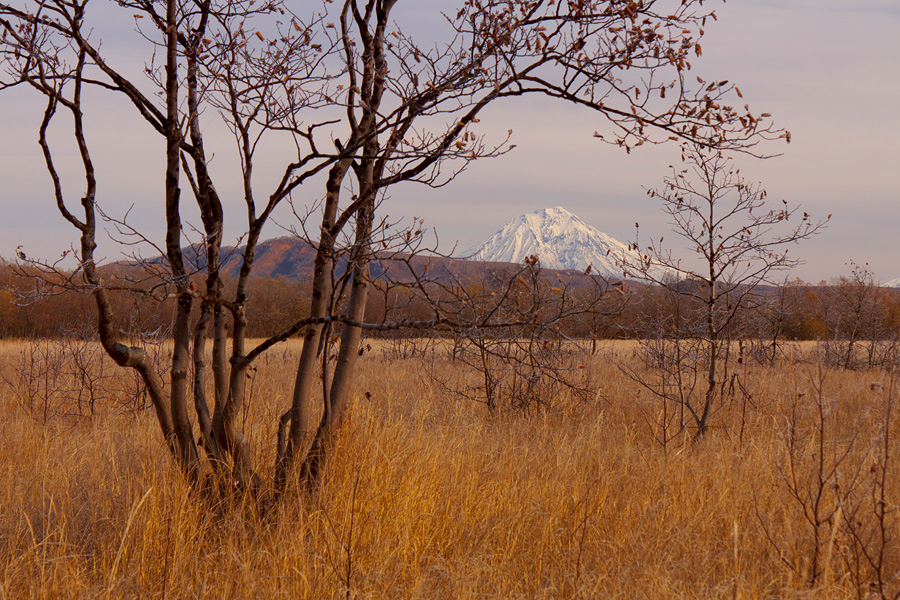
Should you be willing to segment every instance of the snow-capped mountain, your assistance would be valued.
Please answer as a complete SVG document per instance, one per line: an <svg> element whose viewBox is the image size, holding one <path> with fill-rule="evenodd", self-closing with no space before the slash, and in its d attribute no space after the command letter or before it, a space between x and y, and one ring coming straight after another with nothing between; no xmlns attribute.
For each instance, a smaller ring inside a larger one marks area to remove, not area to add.
<svg viewBox="0 0 900 600"><path fill-rule="evenodd" d="M895 288L900 288L900 278L897 278L882 284L882 287Z"/></svg>
<svg viewBox="0 0 900 600"><path fill-rule="evenodd" d="M499 262L521 263L529 256L537 254L542 267L550 269L571 269L584 270L590 265L597 274L613 277L622 277L623 270L621 265L623 258L629 258L632 263L636 261L638 255L621 242L591 226L561 206L556 206L517 216L482 244L472 248L464 255L477 260Z"/></svg>

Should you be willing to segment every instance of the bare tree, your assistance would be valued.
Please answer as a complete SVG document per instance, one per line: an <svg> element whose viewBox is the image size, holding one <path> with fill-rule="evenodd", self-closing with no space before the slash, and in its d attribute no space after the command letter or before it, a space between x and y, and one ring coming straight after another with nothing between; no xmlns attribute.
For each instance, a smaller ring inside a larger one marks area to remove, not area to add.
<svg viewBox="0 0 900 600"><path fill-rule="evenodd" d="M727 379L728 358L731 351L729 329L760 283L767 282L772 274L792 268L800 262L788 253L788 246L816 234L828 219L817 221L782 202L778 208L766 207L766 191L746 181L729 158L720 151L697 144L685 144L682 148L682 168L674 168L662 190L650 189L647 194L660 200L677 236L685 241L698 260L687 264L662 247L662 238L644 248L634 245L641 253L640 260L625 265L626 273L644 279L695 301L697 312L688 320L697 327L694 336L703 340L705 348L705 389L699 398L690 393L680 401L694 420L697 438L706 432L717 395L724 395Z"/></svg>
<svg viewBox="0 0 900 600"><path fill-rule="evenodd" d="M200 459L190 411L191 384L201 443L217 473L232 471L242 486L256 485L247 443L234 424L244 402L245 372L264 348L248 350L245 343L247 288L256 246L273 210L307 179L328 166L334 155L318 151L311 134L320 123L298 121L297 115L328 105L321 75L313 72L333 45L325 31L317 34L276 2L255 7L254 2L241 0L212 3L128 1L119 4L136 15L139 36L149 44L150 55L144 81L116 68L113 57L104 55L87 19L88 0L55 0L18 6L0 4L6 86L29 85L48 99L39 132L46 166L54 185L57 209L81 234L76 273L61 273L57 264L32 262L49 286L66 287L92 295L97 306L100 339L105 350L119 365L136 369L145 381L164 437L184 472L194 482L200 477ZM84 88L95 87L125 95L149 127L166 139L165 205L166 229L164 243L157 245L123 219L115 223L130 245L144 244L164 259L135 257L144 269L142 277L101 275L94 256L98 225L97 180L84 121ZM224 208L208 167L210 154L205 150L202 119L205 107L215 107L235 134L244 187L239 193L246 205L247 223L239 275L233 293L227 298L221 275ZM109 293L118 289L176 301L169 389L165 389L140 347L119 343ZM85 181L79 216L69 207L47 133L61 108L71 115ZM285 135L296 144L296 156L286 158L283 174L259 208L252 179L256 152L263 138L274 133ZM186 253L181 186L187 180L203 221L202 240L193 253ZM206 341L211 332L213 341L211 359L214 402L211 412L205 391L209 364ZM249 24L267 18L269 39ZM193 261L200 265L206 282L195 285ZM227 354L227 322L232 323L230 359ZM199 316L191 323L193 307L199 302ZM194 381L187 379L193 362ZM166 57L162 64L156 64L157 55Z"/></svg>
<svg viewBox="0 0 900 600"><path fill-rule="evenodd" d="M506 409L525 410L550 407L567 399L579 402L595 399L597 382L590 367L594 345L576 337L577 332L584 332L584 320L595 323L619 313L625 301L619 281L614 284L599 276L585 276L565 281L561 275L543 271L536 256L531 256L521 267L490 270L480 279L455 277L443 284L431 283L432 305L443 322L452 323L452 349L445 345L440 353L434 352L431 358L441 358L440 362L432 364L429 379L454 395L483 404L492 412ZM442 367L448 353L454 367L449 371Z"/></svg>
<svg viewBox="0 0 900 600"><path fill-rule="evenodd" d="M802 283L798 280L791 281L786 278L772 289L762 292L748 307L749 316L744 320L751 336L749 354L752 358L762 364L774 366L783 351L784 342L789 338L790 332L795 331L800 311L800 296L798 291Z"/></svg>
<svg viewBox="0 0 900 600"><path fill-rule="evenodd" d="M247 442L234 425L244 405L247 368L268 348L302 331L304 341L292 401L279 422L275 488L282 490L293 472L312 482L318 477L329 443L341 426L364 330L401 326L364 322L380 203L391 187L404 181L444 186L473 161L509 152L508 139L487 140L478 130L479 117L490 104L536 93L581 107L608 121L612 134L594 134L626 149L676 138L718 149L756 154L759 141L790 137L768 118L727 104L740 90L726 81L690 85L687 77L705 25L715 15L698 0L625 1L488 0L461 3L446 15L446 40L415 40L393 19L398 0L343 0L302 19L278 1L257 4L252 0L184 1L123 0L118 6L136 16L137 33L148 46L146 78L120 69L96 39L87 0L22 0L0 3L4 86L29 85L47 99L39 134L59 213L79 231L78 270L67 274L51 263L37 264L51 280L94 296L102 345L119 365L137 369L148 387L164 437L188 478L198 482L202 469L193 421L196 417L200 442L216 474L230 474L243 489L259 487ZM165 139L165 237L159 244L119 217L118 230L166 259L145 259L143 278L103 276L95 258L98 217L97 180L84 121L87 87L125 96L150 129ZM317 249L309 314L252 349L246 343L248 287L257 244L275 209L320 172L326 185L311 238ZM169 390L149 367L140 348L119 343L108 295L117 289L176 300ZM243 187L237 194L245 205L246 219L240 271L233 293L226 294L221 275L224 213L221 188L214 185L204 134L217 113L234 134ZM78 215L66 197L47 132L60 110L69 113L84 175L84 193ZM260 203L254 171L258 148L273 136L285 137L295 148ZM197 263L187 251L182 186L186 183L201 215L202 229ZM324 408L317 428L310 423L318 399ZM452 325L438 314L421 326ZM206 394L207 376L212 379L212 408ZM229 357L227 324L232 324Z"/></svg>
<svg viewBox="0 0 900 600"><path fill-rule="evenodd" d="M821 310L827 333L821 342L824 348L824 360L828 366L848 369L884 367L893 365L897 337L895 325L890 321L888 308L893 292L880 287L875 280L874 275L868 265L858 265L851 262L849 274L832 279L829 286L824 287Z"/></svg>
<svg viewBox="0 0 900 600"><path fill-rule="evenodd" d="M444 185L473 159L501 154L509 149L503 141L490 143L477 133L478 118L487 105L532 93L548 96L590 109L612 123L614 135L610 141L626 148L683 137L711 147L754 153L758 141L790 136L747 112L742 113L727 105L724 98L740 92L728 82L703 83L698 90L688 90L685 76L692 53L701 53L695 37L713 13L702 10L699 2L683 2L664 7L659 3L491 1L465 4L447 18L453 37L444 45L426 47L397 30L391 31L391 13L398 2L370 0L361 2L347 0L339 13L346 82L340 103L346 108L346 138L337 145L345 154L330 170L318 248L311 317L326 320L333 247L336 236L352 217L356 222L351 263L354 274L343 322L340 356L326 395L324 415L314 435L309 420L316 354L323 326L308 326L291 410L284 414L278 473L281 481L302 448L314 437L304 460L305 479L316 478L325 446L340 425L347 402L346 392L358 351L368 280L372 212L375 200L386 188L406 180L433 186ZM356 192L342 212L338 210L343 180L351 176Z"/></svg>

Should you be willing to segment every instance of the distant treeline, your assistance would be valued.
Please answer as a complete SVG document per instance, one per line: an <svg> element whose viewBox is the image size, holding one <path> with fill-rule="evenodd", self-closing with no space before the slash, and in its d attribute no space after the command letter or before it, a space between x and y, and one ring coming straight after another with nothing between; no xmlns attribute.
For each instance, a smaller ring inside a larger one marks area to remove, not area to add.
<svg viewBox="0 0 900 600"><path fill-rule="evenodd" d="M766 338L774 336L790 340L818 340L860 338L884 340L896 338L900 331L900 291L881 287L869 282L861 282L842 277L815 285L810 285L798 280L779 286L765 286L746 297L729 328L731 338L743 337ZM625 308L620 319L616 319L610 326L645 337L653 334L664 322L674 327L673 322L681 316L682 322L691 321L693 312L690 302L658 287L643 289L634 304Z"/></svg>
<svg viewBox="0 0 900 600"><path fill-rule="evenodd" d="M0 264L0 338L56 337L72 335L91 336L96 327L96 308L91 295L68 291L58 292L35 279L25 276L16 268L9 264ZM266 337L286 328L309 311L309 283L295 282L280 278L252 278L249 285L248 318L249 336ZM165 337L172 322L174 299L155 300L146 296L124 291L110 291L115 320L123 336L157 334ZM203 279L198 277L198 287Z"/></svg>
<svg viewBox="0 0 900 600"><path fill-rule="evenodd" d="M900 292L878 286L867 269L856 269L850 275L813 285L797 280L778 286L766 286L747 296L729 327L729 338L797 340L894 340L900 333ZM690 335L696 324L700 301L657 286L630 285L610 288L608 301L596 302L598 291L573 290L572 297L594 307L567 319L559 325L565 335L580 338L629 338ZM10 264L0 262L0 338L56 337L69 335L90 336L96 325L96 311L91 296L70 291L55 293ZM294 281L282 278L255 278L250 281L248 308L249 336L264 337L277 334L308 314L311 284L308 280ZM152 334L166 335L172 319L173 299L156 300L129 292L111 290L116 321L123 336ZM405 319L421 321L434 317L429 304L410 287L395 286L387 293L376 283L370 295L366 318L370 323ZM400 329L371 335L390 336L427 335L434 332Z"/></svg>

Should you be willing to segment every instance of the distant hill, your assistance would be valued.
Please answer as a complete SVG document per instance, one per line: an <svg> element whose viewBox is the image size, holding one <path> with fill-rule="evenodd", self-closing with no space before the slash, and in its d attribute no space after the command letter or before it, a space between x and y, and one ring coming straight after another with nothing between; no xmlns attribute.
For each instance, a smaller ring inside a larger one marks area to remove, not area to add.
<svg viewBox="0 0 900 600"><path fill-rule="evenodd" d="M288 279L311 278L314 272L315 248L307 242L295 237L286 236L263 241L258 244L253 266L253 276L258 277L284 278ZM234 277L238 276L244 247L223 249L224 263L223 267L225 272Z"/></svg>
<svg viewBox="0 0 900 600"><path fill-rule="evenodd" d="M377 255L369 270L374 279L388 279L401 282L409 282L426 274L428 279L445 284L457 281L474 281L510 275L521 267L521 263L514 263L498 261L474 261L457 258L424 255L412 257L403 254L392 256ZM315 249L310 243L296 237L286 236L263 241L258 244L253 269L253 277L282 278L294 281L312 278L314 271ZM545 276L577 288L592 287L595 282L596 270L589 275L578 269L544 269ZM222 250L224 272L232 277L238 277L243 247L227 247ZM185 252L196 266L203 266L205 261L198 245ZM343 269L339 261L338 271ZM620 279L614 276L605 279Z"/></svg>

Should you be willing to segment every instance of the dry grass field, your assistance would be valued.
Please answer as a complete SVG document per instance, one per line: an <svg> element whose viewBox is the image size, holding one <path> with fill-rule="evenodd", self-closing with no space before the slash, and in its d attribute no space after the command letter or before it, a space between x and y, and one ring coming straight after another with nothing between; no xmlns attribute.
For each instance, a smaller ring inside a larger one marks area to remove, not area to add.
<svg viewBox="0 0 900 600"><path fill-rule="evenodd" d="M27 388L25 376L50 382L64 371L41 372L23 343L6 342L0 352L0 598L286 598L649 598L828 598L887 597L898 592L900 470L893 455L898 437L891 401L898 395L889 373L824 370L814 362L785 361L774 368L740 364L738 373L747 393L717 411L710 434L696 444L685 434L662 446L654 435L661 404L623 375L614 362L631 360L632 345L607 342L590 366L601 386L594 402L552 402L542 410L493 412L434 390L420 359L392 360L379 344L361 360L355 404L316 492L292 494L265 515L239 500L214 504L190 492L167 453L150 411L137 409L126 372L105 371L107 392L95 398L95 415L75 414L75 383L54 396ZM257 464L271 468L275 417L288 402L299 346L289 345L270 352L253 377L252 407L243 417L244 430L257 450Z"/></svg>

